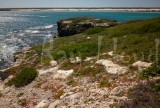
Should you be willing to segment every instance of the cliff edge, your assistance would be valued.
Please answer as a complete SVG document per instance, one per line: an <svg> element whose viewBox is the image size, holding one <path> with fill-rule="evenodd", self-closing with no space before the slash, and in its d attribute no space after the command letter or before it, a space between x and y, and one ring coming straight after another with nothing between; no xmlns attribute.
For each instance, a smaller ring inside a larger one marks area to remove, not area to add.
<svg viewBox="0 0 160 108"><path fill-rule="evenodd" d="M76 18L72 18L61 20L57 22L58 28L58 35L61 37L66 36L70 36L76 34L81 33L90 28L100 27L103 28L107 28L118 24L117 23L115 20L103 19L101 19L89 17L78 17Z"/></svg>

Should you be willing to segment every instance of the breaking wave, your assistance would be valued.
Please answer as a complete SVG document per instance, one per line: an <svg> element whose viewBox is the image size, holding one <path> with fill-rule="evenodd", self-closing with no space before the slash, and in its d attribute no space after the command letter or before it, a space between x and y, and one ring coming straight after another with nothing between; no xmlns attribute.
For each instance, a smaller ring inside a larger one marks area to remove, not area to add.
<svg viewBox="0 0 160 108"><path fill-rule="evenodd" d="M42 44L44 40L47 41L48 41L52 40L53 34L53 33L57 32L57 30L56 25L46 25L42 26L33 27L23 30L22 30L10 32L6 35L5 36L1 35L0 38L0 69L6 68L8 66L13 63L14 59L13 54L18 51L22 50L23 48L33 46L37 44Z"/></svg>

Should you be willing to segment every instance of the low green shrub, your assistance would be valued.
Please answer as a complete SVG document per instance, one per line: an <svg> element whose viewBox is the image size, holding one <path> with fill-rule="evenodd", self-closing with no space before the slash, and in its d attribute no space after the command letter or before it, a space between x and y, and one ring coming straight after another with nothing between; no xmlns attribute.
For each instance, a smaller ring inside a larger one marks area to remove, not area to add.
<svg viewBox="0 0 160 108"><path fill-rule="evenodd" d="M111 85L110 81L109 83L107 79L102 79L100 82L99 87L103 87L101 88L106 87L110 87Z"/></svg>
<svg viewBox="0 0 160 108"><path fill-rule="evenodd" d="M99 33L105 30L105 28L95 27L97 28L91 28L85 31L87 32L84 32L88 35L92 35L98 33Z"/></svg>
<svg viewBox="0 0 160 108"><path fill-rule="evenodd" d="M152 88L154 91L159 92L160 92L160 83L156 83L158 84L155 84Z"/></svg>
<svg viewBox="0 0 160 108"><path fill-rule="evenodd" d="M38 73L35 68L29 67L25 67L27 68L23 68L20 73L19 73L13 78L7 82L7 85L12 86L10 85L15 85L15 87L20 87L25 86L32 82L36 77L38 74Z"/></svg>
<svg viewBox="0 0 160 108"><path fill-rule="evenodd" d="M68 58L72 56L72 55L77 56L84 58L88 56L93 56L97 55L98 47L97 43L77 43L75 44L70 44L62 46L55 51L54 50L53 57L55 60L56 60L64 58Z"/></svg>
<svg viewBox="0 0 160 108"><path fill-rule="evenodd" d="M155 65L153 65L153 66L143 71L141 75L142 75L143 78L147 78L152 77L160 76L160 67Z"/></svg>
<svg viewBox="0 0 160 108"><path fill-rule="evenodd" d="M96 66L92 67L86 67L74 73L74 75L83 76L88 76L93 77L100 73L106 72L105 71L105 70L103 66Z"/></svg>

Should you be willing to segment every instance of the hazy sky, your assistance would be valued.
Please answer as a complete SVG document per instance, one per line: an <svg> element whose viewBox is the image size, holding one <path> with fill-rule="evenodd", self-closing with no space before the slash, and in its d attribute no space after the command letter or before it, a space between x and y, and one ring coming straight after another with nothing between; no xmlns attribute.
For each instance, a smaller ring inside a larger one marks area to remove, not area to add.
<svg viewBox="0 0 160 108"><path fill-rule="evenodd" d="M9 7L160 7L160 0L0 0L0 8Z"/></svg>

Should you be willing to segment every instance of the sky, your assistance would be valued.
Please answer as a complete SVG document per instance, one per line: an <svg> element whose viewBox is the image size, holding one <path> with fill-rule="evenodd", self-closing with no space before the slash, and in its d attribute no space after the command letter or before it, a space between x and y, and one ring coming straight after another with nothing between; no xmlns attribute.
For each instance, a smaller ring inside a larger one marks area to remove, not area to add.
<svg viewBox="0 0 160 108"><path fill-rule="evenodd" d="M0 0L0 8L12 8L29 7L160 7L160 0Z"/></svg>

